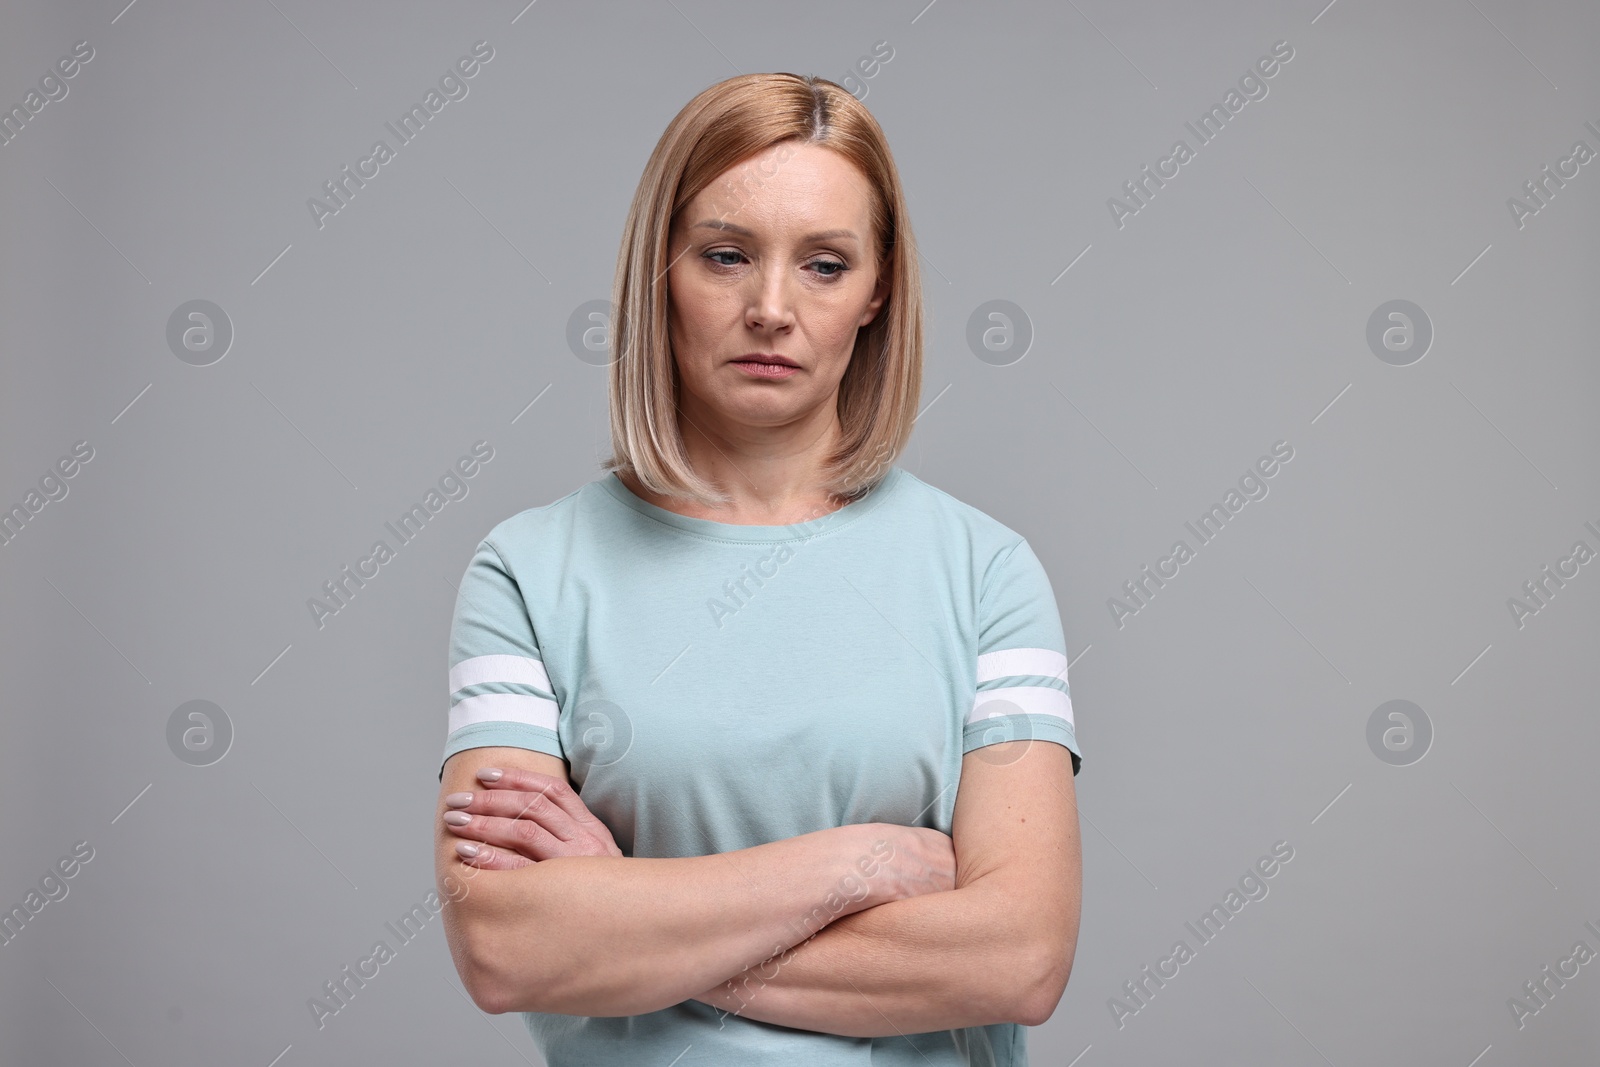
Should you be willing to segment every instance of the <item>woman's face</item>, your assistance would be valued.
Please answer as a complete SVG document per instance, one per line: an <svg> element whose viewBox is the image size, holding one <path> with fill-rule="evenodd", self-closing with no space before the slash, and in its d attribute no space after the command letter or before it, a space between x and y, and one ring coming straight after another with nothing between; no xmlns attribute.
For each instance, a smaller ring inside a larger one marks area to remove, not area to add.
<svg viewBox="0 0 1600 1067"><path fill-rule="evenodd" d="M890 291L888 273L876 260L876 237L870 226L870 185L854 165L830 149L788 141L730 168L682 209L670 233L667 285L669 333L682 385L680 404L688 420L704 432L737 437L747 428L778 428L817 419L834 420L838 387L849 361L858 329L870 323ZM779 374L759 373L740 361L754 355L780 356L798 366Z"/></svg>

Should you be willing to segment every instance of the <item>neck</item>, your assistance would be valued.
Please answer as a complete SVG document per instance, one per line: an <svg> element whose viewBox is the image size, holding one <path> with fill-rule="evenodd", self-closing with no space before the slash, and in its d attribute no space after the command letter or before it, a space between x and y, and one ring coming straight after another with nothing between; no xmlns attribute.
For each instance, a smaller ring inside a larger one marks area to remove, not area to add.
<svg viewBox="0 0 1600 1067"><path fill-rule="evenodd" d="M832 405L827 405L826 420L819 419L815 427L786 428L782 437L743 426L731 431L707 423L679 410L679 422L689 459L696 472L719 487L731 499L723 507L709 508L688 499L651 494L630 476L623 480L640 497L679 514L742 525L788 525L813 519L841 508L848 500L822 488L822 464L840 440L841 428Z"/></svg>

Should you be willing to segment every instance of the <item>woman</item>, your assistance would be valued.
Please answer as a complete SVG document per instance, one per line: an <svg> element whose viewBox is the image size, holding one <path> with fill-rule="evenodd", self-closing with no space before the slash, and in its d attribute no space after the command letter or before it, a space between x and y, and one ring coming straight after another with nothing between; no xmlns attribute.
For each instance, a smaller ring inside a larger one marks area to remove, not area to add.
<svg viewBox="0 0 1600 1067"><path fill-rule="evenodd" d="M757 73L705 89L671 122L649 161L627 221L615 287L609 473L559 500L506 518L480 543L461 582L450 642L451 713L441 778L436 857L453 960L472 998L486 1012L519 1011L551 1067L573 1064L1026 1064L1023 1028L1050 1017L1069 975L1079 921L1080 857L1073 779L1078 767L1060 619L1043 565L1016 532L893 465L911 432L921 383L921 290L902 190L881 129L855 97L825 79Z"/></svg>

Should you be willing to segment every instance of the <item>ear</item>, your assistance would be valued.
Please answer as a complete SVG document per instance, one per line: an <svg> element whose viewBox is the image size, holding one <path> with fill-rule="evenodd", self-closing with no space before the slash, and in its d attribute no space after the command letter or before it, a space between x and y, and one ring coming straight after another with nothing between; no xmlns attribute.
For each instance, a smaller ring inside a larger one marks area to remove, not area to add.
<svg viewBox="0 0 1600 1067"><path fill-rule="evenodd" d="M878 280L874 290L874 294L865 311L864 316L859 325L863 327L874 321L879 311L889 296L892 286L892 274L893 258L884 261L878 272Z"/></svg>

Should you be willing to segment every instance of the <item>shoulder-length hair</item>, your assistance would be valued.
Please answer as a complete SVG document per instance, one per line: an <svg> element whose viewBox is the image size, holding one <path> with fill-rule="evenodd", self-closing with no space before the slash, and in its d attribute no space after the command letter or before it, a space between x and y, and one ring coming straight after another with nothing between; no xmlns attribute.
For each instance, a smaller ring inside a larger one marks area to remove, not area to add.
<svg viewBox="0 0 1600 1067"><path fill-rule="evenodd" d="M888 296L870 323L860 329L837 396L842 443L824 462L825 489L851 498L877 485L903 450L911 433L921 390L923 339L922 306L918 260L899 177L882 129L858 99L833 81L788 73L756 73L729 78L702 91L675 116L659 140L642 175L624 226L613 290L612 361L609 371L609 403L612 452L601 467L631 473L652 492L718 506L730 498L690 466L677 414L681 383L668 332L666 280L670 228L680 210L728 169L745 160L735 192L759 188L774 173L752 163L752 157L785 142L816 145L836 151L860 170L872 190L871 220L877 239L878 268L891 276Z"/></svg>

